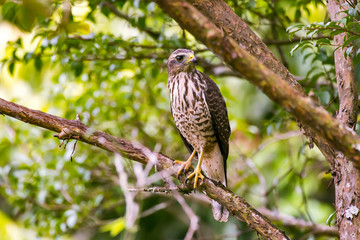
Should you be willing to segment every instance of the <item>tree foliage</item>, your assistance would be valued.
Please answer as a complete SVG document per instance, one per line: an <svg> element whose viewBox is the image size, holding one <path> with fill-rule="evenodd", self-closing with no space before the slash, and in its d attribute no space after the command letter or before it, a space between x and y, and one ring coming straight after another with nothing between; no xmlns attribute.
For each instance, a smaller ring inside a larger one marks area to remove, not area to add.
<svg viewBox="0 0 360 240"><path fill-rule="evenodd" d="M167 85L166 59L176 48L191 48L200 60L198 67L216 81L226 99L232 131L228 164L229 188L255 206L275 211L321 225L334 225L334 193L329 165L317 148L310 149L308 140L300 133L295 119L242 78L188 32L182 29L153 2L141 1L46 1L28 0L23 2L7 1L1 6L0 32L9 29L16 38L8 41L1 51L0 97L65 118L74 120L78 113L83 123L100 130L138 143L177 159L184 159L188 156L171 118ZM127 227L125 194L120 186L113 155L97 148L73 141L61 143L49 132L3 116L0 125L0 173L1 209L17 222L36 231L37 235L55 237L78 234L84 235L91 239L183 239L189 226L188 216L172 193L151 193L140 189L165 186L162 180L155 181L149 186L139 186L137 172L140 166L126 159L122 161L128 177L129 188L134 189L135 201L141 208L132 227ZM352 55L357 64L360 55L357 47L358 37L358 6L352 6L346 11L347 17L339 21L330 21L326 13L326 1L270 1L238 0L226 2L262 39L297 78L307 93L311 93L333 115L339 107L336 86L334 59L331 37L340 33L346 33L343 48L348 46L346 55ZM244 239L252 239L257 235L244 224L232 218L228 224L221 224L212 219L210 207L205 197L198 193L184 197L200 219L200 226L194 237L220 238L240 236ZM286 222L276 221L290 237L305 239L329 239L329 237L295 225L289 227Z"/></svg>

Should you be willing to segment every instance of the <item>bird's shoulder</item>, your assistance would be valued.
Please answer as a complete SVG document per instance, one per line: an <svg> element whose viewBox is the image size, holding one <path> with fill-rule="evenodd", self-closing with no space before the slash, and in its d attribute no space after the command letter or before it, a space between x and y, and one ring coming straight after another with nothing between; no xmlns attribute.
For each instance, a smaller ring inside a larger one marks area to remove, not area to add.
<svg viewBox="0 0 360 240"><path fill-rule="evenodd" d="M215 82L215 81L210 78L210 77L203 73L198 70L197 69L197 73L206 86L205 92L207 96L208 100L213 100L213 98L216 98L216 100L220 100L225 103L225 101L218 86Z"/></svg>

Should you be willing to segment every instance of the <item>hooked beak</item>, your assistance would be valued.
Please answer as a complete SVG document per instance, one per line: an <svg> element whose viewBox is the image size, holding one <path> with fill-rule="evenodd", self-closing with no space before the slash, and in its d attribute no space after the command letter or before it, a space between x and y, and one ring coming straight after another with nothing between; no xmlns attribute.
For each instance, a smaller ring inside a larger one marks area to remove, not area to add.
<svg viewBox="0 0 360 240"><path fill-rule="evenodd" d="M193 55L195 54L191 54L187 57L189 58L185 61L185 63L194 62L192 63L197 63L197 60L195 56Z"/></svg>

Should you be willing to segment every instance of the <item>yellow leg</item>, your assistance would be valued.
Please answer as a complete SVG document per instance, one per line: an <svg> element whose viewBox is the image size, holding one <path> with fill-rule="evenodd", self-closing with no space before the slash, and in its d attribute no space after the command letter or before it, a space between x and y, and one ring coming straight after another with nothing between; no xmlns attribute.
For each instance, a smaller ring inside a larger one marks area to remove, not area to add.
<svg viewBox="0 0 360 240"><path fill-rule="evenodd" d="M184 172L188 171L192 166L192 161L196 153L196 151L194 150L191 155L186 162L176 160L175 162L174 160L174 164L182 164L178 172L178 174L179 176L184 169Z"/></svg>
<svg viewBox="0 0 360 240"><path fill-rule="evenodd" d="M196 168L192 174L188 176L188 180L194 177L195 175L194 185L194 189L198 188L197 187L198 180L199 178L203 179L204 177L201 173L201 166L203 158L203 151L201 151L197 167Z"/></svg>

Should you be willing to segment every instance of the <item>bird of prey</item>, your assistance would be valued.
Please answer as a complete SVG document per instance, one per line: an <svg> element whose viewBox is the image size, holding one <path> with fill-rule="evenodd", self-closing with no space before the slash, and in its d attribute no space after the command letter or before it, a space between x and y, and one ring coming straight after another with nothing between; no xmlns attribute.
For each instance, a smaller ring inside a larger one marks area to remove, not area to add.
<svg viewBox="0 0 360 240"><path fill-rule="evenodd" d="M214 81L195 68L196 58L193 51L186 49L178 49L170 55L167 64L168 72L169 76L167 85L170 92L171 110L174 121L176 126L187 149L191 155L186 162L175 161L182 164L178 173L179 175L183 170L186 171L191 167L193 159L197 153L198 161L197 167L188 179L194 178L194 188L196 189L199 177L202 180L204 177L201 172L201 168L207 176L212 179L220 182L227 186L226 165L229 149L229 139L231 131L225 101L218 87ZM216 220L226 222L229 214L228 210L213 199L212 204L213 215Z"/></svg>

